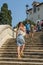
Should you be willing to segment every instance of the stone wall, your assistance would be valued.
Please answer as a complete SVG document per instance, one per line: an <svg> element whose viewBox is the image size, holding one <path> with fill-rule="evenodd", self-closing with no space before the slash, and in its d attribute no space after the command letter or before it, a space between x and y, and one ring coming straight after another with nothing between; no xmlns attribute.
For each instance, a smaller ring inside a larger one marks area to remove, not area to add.
<svg viewBox="0 0 43 65"><path fill-rule="evenodd" d="M16 34L13 30L11 26L7 25L0 25L0 47L8 40L6 39L14 38L12 37L16 38ZM13 35L14 32L14 37Z"/></svg>

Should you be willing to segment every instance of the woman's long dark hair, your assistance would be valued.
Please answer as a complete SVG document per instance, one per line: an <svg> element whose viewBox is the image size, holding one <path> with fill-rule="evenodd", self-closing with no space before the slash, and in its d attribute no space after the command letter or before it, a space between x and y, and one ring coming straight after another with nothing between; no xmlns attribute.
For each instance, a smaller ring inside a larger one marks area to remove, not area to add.
<svg viewBox="0 0 43 65"><path fill-rule="evenodd" d="M18 28L21 26L19 25L23 22L19 22L18 24Z"/></svg>

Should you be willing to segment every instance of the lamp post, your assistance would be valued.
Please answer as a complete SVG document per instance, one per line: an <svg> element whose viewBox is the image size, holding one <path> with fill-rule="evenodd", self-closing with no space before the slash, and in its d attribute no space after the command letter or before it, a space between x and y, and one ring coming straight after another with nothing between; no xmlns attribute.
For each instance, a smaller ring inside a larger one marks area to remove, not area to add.
<svg viewBox="0 0 43 65"><path fill-rule="evenodd" d="M28 7L30 6L26 5L26 20L28 20Z"/></svg>
<svg viewBox="0 0 43 65"><path fill-rule="evenodd" d="M12 32L13 35L12 35L14 39L14 26L12 29L13 33Z"/></svg>

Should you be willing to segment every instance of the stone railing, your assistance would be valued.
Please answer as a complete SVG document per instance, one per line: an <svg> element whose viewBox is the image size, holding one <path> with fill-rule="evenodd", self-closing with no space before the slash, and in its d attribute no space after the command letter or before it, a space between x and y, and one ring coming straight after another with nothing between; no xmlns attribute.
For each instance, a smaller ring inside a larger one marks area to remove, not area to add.
<svg viewBox="0 0 43 65"><path fill-rule="evenodd" d="M14 39L15 37L15 33L12 28L11 26L7 25L0 25L0 47L8 40L6 39L13 38L13 32L14 34Z"/></svg>

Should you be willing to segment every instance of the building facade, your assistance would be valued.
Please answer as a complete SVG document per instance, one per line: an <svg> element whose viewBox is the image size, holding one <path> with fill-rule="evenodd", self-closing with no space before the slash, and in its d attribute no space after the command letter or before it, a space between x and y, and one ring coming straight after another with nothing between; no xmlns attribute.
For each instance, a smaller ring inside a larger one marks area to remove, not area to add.
<svg viewBox="0 0 43 65"><path fill-rule="evenodd" d="M37 21L39 21L43 20L43 1L42 3L36 2L34 1L32 5L34 7L27 10L28 12L29 18L32 22L33 21L37 23Z"/></svg>

